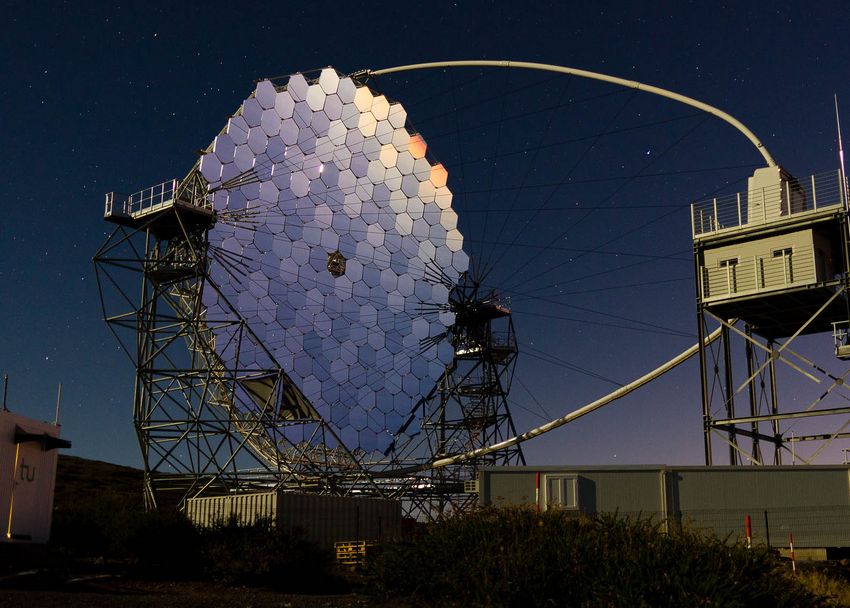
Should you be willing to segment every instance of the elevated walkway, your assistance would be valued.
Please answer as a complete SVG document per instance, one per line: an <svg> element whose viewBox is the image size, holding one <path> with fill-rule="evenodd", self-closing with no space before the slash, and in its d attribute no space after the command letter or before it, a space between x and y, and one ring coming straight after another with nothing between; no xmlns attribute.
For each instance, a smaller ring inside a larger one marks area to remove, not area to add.
<svg viewBox="0 0 850 608"><path fill-rule="evenodd" d="M691 207L692 231L697 272L698 308L722 319L741 319L760 335L769 339L831 331L833 323L848 319L848 305L844 297L834 297L844 291L850 270L848 251L847 198L841 171L826 172L797 180L778 167L758 169L749 180L747 192L695 203Z"/></svg>
<svg viewBox="0 0 850 608"><path fill-rule="evenodd" d="M153 216L177 206L209 216L213 216L213 207L211 197L204 191L199 192L195 184L182 183L177 179L172 179L127 196L114 192L110 192L105 195L104 219L118 224L137 227Z"/></svg>
<svg viewBox="0 0 850 608"><path fill-rule="evenodd" d="M714 241L720 237L742 237L746 233L763 231L767 229L780 229L789 224L794 224L844 210L846 202L841 171L830 171L799 180L783 174L776 183L764 186L752 183L748 191L698 202L691 204L691 216L692 234L695 241L709 240Z"/></svg>

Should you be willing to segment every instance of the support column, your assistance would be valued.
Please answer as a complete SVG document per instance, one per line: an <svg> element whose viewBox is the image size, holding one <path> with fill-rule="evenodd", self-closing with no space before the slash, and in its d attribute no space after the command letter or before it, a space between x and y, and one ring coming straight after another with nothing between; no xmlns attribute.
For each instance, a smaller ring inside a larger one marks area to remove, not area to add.
<svg viewBox="0 0 850 608"><path fill-rule="evenodd" d="M779 412L778 395L776 381L775 359L773 355L775 344L773 340L769 340L768 343L770 360L769 367L771 413L777 416ZM779 425L779 419L775 418L772 422L774 442L774 465L782 465L782 447L783 443Z"/></svg>
<svg viewBox="0 0 850 608"><path fill-rule="evenodd" d="M721 333L721 341L723 352L723 359L725 383L725 402L727 418L734 418L735 414L734 398L735 392L732 373L732 360L729 331L727 327L723 326ZM729 453L730 465L734 465L738 464L737 436L735 430L733 429L729 431L729 442L730 440Z"/></svg>
<svg viewBox="0 0 850 608"><path fill-rule="evenodd" d="M745 344L747 368L747 372L749 380L748 385L748 393L750 409L750 416L754 417L758 415L758 398L756 384L756 376L759 376L755 371L758 367L755 358L755 353L752 344L752 329L749 324L745 324L745 333L747 337ZM754 421L751 423L752 443L752 449L751 456L758 462L762 462L759 440L759 427L758 422Z"/></svg>

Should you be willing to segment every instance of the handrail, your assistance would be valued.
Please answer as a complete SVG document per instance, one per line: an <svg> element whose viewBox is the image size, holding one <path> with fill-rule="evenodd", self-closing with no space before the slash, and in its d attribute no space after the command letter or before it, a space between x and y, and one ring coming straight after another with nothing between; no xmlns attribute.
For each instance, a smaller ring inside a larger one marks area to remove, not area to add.
<svg viewBox="0 0 850 608"><path fill-rule="evenodd" d="M845 194L840 171L829 171L798 180L792 178L773 185L748 192L738 193L697 202L691 204L692 237L696 238L728 230L737 229L783 221L794 215L845 205Z"/></svg>
<svg viewBox="0 0 850 608"><path fill-rule="evenodd" d="M120 199L112 192L106 194L105 217L120 216L135 218L156 210L171 206L179 196L181 201L188 202L197 207L212 210L212 202L207 192L199 189L194 182L190 183L185 180L172 179L139 191ZM189 200L183 198L188 194Z"/></svg>

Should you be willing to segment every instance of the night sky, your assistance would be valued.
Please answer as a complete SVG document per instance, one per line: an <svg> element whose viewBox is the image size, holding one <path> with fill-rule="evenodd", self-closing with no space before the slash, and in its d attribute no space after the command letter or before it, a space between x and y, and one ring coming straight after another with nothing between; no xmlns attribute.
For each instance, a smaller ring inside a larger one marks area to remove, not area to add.
<svg viewBox="0 0 850 608"><path fill-rule="evenodd" d="M724 109L753 129L783 167L800 177L838 168L833 94L837 93L845 124L850 124L850 19L841 2L705 3L420 3L153 3L29 3L6 8L0 55L4 163L2 227L0 231L0 373L9 373L9 409L40 419L53 419L57 386L61 382L63 435L73 442L72 454L130 465L142 463L132 426L133 368L103 322L91 259L113 226L102 219L104 192L132 192L185 174L259 79L332 66L344 73L428 61L463 59L504 59L552 63L620 76L674 90ZM426 138L432 158L445 163L467 252L490 270L485 283L511 297L521 354L510 402L518 430L525 430L608 392L694 344L696 330L688 204L707 197L742 190L762 157L739 133L721 121L677 103L611 85L545 73L468 69L380 77L372 87L405 104L412 125ZM630 397L524 446L529 463L702 463L698 368L692 362ZM804 346L830 362L831 336L816 336ZM841 457L836 446L821 462Z"/></svg>

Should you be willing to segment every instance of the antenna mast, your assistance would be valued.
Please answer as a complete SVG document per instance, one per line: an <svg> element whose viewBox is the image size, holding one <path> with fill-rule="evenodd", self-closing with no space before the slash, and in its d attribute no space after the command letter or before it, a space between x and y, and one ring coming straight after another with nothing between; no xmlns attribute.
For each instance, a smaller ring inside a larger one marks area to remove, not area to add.
<svg viewBox="0 0 850 608"><path fill-rule="evenodd" d="M61 402L61 398L62 386L59 382L58 388L56 404L56 408L54 421L54 425L57 426L59 425L60 408Z"/></svg>
<svg viewBox="0 0 850 608"><path fill-rule="evenodd" d="M837 94L834 94L834 98L837 130L838 138L840 172L841 176L842 186L844 189L845 199L846 201L847 187L846 176L844 159L844 155L840 123L839 110L837 98Z"/></svg>

